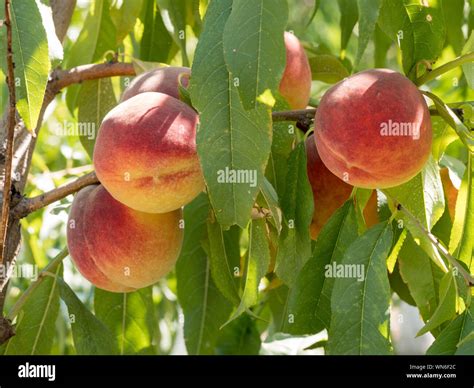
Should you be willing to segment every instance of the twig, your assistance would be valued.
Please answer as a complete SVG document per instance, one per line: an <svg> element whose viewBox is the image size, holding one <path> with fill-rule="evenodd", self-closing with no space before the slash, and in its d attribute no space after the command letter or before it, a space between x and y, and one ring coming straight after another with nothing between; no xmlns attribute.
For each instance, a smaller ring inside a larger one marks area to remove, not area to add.
<svg viewBox="0 0 474 388"><path fill-rule="evenodd" d="M13 151L14 145L14 133L16 122L16 99L14 75L14 69L12 45L12 33L10 0L5 0L5 23L7 31L7 66L8 70L7 81L9 93L8 121L7 128L5 167L5 174L3 192L3 199L0 226L0 261L3 266L5 263L5 248L9 218L10 202L11 196Z"/></svg>
<svg viewBox="0 0 474 388"><path fill-rule="evenodd" d="M23 198L12 210L12 216L18 218L22 218L35 211L64 198L78 191L87 186L99 183L95 172L91 172L69 183L35 197L29 198Z"/></svg>
<svg viewBox="0 0 474 388"><path fill-rule="evenodd" d="M55 94L65 87L85 81L117 76L134 76L136 73L132 63L112 62L108 63L98 64L91 64L83 65L67 70L58 69L52 72L48 88Z"/></svg>
<svg viewBox="0 0 474 388"><path fill-rule="evenodd" d="M439 239L423 227L423 226L416 217L411 214L405 207L398 203L397 206L397 210L403 213L418 227L421 232L427 236L431 243L435 245L438 250L450 263L454 267L460 272L469 287L474 286L474 279L460 264L449 252L440 241Z"/></svg>
<svg viewBox="0 0 474 388"><path fill-rule="evenodd" d="M426 72L423 76L419 77L414 83L419 86L424 84L451 70L466 63L474 61L474 52L469 53L459 57L431 71Z"/></svg>

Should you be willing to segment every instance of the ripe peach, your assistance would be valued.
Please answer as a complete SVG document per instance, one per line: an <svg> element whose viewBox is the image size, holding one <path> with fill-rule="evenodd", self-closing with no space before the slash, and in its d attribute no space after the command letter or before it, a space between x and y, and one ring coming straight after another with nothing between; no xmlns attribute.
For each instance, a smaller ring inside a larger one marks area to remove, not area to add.
<svg viewBox="0 0 474 388"><path fill-rule="evenodd" d="M305 143L307 155L307 174L312 188L314 204L314 210L313 219L310 228L311 239L315 240L319 234L322 228L337 209L342 206L351 194L353 187L343 182L330 171L326 167L320 158L314 140L314 136L310 134ZM364 210L364 217L368 227L378 223L376 191L372 195L369 199Z"/></svg>
<svg viewBox="0 0 474 388"><path fill-rule="evenodd" d="M127 292L152 285L171 270L179 255L183 239L183 229L178 226L182 216L181 209L162 214L154 214L139 212L125 206L113 198L101 184L84 188L75 196L69 216L67 232L67 242L71 257L82 275L99 288L114 292Z"/></svg>
<svg viewBox="0 0 474 388"><path fill-rule="evenodd" d="M120 102L122 102L140 93L147 92L158 92L166 94L179 100L179 78L181 74L185 74L182 77L182 86L187 87L191 70L190 68L184 67L162 67L141 74L136 77L124 91Z"/></svg>
<svg viewBox="0 0 474 388"><path fill-rule="evenodd" d="M402 75L394 71L386 69L376 69L361 72L349 77L335 85L325 93L317 110L315 121L315 141L320 156L326 167L341 179L352 185L367 188L385 188L400 185L413 177L423 168L430 154L432 138L432 132L429 111L423 97L414 84Z"/></svg>
<svg viewBox="0 0 474 388"><path fill-rule="evenodd" d="M286 67L283 74L279 89L280 93L287 101L292 109L303 109L307 107L310 98L312 77L310 65L303 47L296 36L291 33L285 32L284 37L286 49Z"/></svg>
<svg viewBox="0 0 474 388"><path fill-rule="evenodd" d="M204 182L196 149L196 126L198 122L198 116L193 109L181 101L162 93L146 92L137 95L121 103L108 113L101 124L94 150L93 159L97 175L100 181L114 198L135 210L153 213L164 213L180 208L194 199L204 189Z"/></svg>

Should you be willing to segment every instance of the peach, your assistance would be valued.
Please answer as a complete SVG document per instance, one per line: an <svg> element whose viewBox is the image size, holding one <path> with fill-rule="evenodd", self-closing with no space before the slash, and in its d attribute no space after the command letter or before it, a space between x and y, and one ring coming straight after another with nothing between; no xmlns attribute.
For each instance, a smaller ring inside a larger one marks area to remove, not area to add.
<svg viewBox="0 0 474 388"><path fill-rule="evenodd" d="M83 188L75 197L70 211L67 232L67 242L71 258L82 275L97 287L114 292L127 292L146 287L155 283L172 269L179 255L183 239L183 230L179 224L182 218L181 209L161 214L154 214L139 212L125 206L113 198L101 184Z"/></svg>
<svg viewBox="0 0 474 388"><path fill-rule="evenodd" d="M122 102L138 94L146 92L158 92L166 94L179 100L179 79L181 74L183 74L181 80L184 87L188 86L189 77L192 69L185 67L162 67L141 74L136 77L124 91L120 102Z"/></svg>
<svg viewBox="0 0 474 388"><path fill-rule="evenodd" d="M139 211L154 213L165 213L180 208L194 199L204 189L204 181L196 149L196 127L198 123L198 116L193 109L181 101L162 93L146 92L137 95L119 104L106 115L99 130L93 156L93 160L98 178L113 197L127 206Z"/></svg>
<svg viewBox="0 0 474 388"><path fill-rule="evenodd" d="M303 47L297 37L291 33L285 32L284 37L286 52L286 66L279 88L280 93L286 100L292 109L302 109L306 108L309 102L311 91L312 74L308 59Z"/></svg>
<svg viewBox="0 0 474 388"><path fill-rule="evenodd" d="M354 186L369 188L386 188L399 185L413 178L424 166L430 154L432 138L432 132L429 111L422 95L411 81L397 72L386 69L376 69L361 72L349 77L330 88L322 98L315 117L315 141L320 156L326 167L341 179Z"/></svg>
<svg viewBox="0 0 474 388"><path fill-rule="evenodd" d="M345 183L328 170L320 158L314 140L314 136L310 134L305 143L307 155L307 170L308 178L312 188L314 205L314 212L310 230L311 237L314 241L319 234L322 228L337 209L343 205L349 198L353 189L351 185ZM369 227L378 223L377 204L376 192L375 191L369 199L364 210L364 216L367 226Z"/></svg>

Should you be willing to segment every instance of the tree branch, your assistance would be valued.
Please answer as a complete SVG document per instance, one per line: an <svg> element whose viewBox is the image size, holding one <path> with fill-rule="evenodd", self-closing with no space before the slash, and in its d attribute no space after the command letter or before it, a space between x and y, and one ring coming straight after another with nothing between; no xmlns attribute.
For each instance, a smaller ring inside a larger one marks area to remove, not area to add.
<svg viewBox="0 0 474 388"><path fill-rule="evenodd" d="M8 69L7 80L9 95L6 144L5 169L5 174L3 190L3 197L0 227L0 261L3 266L5 263L5 249L7 232L9 219L12 181L12 171L14 136L16 121L16 98L14 72L13 54L12 45L12 33L10 0L5 0L5 23L7 31L7 67Z"/></svg>
<svg viewBox="0 0 474 388"><path fill-rule="evenodd" d="M100 183L99 182L94 171L71 182L52 190L35 197L29 198L23 198L11 211L12 216L16 218L22 218L35 211L77 192L87 186Z"/></svg>
<svg viewBox="0 0 474 388"><path fill-rule="evenodd" d="M136 73L132 64L131 63L113 62L98 64L91 64L83 65L67 70L58 69L52 72L48 87L51 93L55 95L62 89L71 85L81 83L88 80L95 80L103 78L118 76L134 76Z"/></svg>

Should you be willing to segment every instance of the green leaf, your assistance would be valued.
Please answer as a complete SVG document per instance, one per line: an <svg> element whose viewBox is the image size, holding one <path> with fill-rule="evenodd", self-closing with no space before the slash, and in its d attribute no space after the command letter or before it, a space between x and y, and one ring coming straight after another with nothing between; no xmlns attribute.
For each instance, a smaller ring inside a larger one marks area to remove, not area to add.
<svg viewBox="0 0 474 388"><path fill-rule="evenodd" d="M444 18L441 9L433 7L428 7L416 4L405 5L404 0L384 0L380 9L379 26L392 40L398 43L402 52L402 56L403 68L406 74L412 79L416 78L416 67L419 62L424 61L432 63L438 58L444 46L445 36L446 35Z"/></svg>
<svg viewBox="0 0 474 388"><path fill-rule="evenodd" d="M118 44L132 31L134 27L143 5L143 0L125 1L113 0L111 6L110 11L110 15L113 22L116 28L117 33L116 38Z"/></svg>
<svg viewBox="0 0 474 388"><path fill-rule="evenodd" d="M245 286L239 307L236 310L232 315L230 320L234 320L239 316L257 303L259 294L258 289L261 280L267 272L270 262L270 252L266 235L266 224L265 219L259 219L257 220L252 220L250 224L249 239L249 244L245 275Z"/></svg>
<svg viewBox="0 0 474 388"><path fill-rule="evenodd" d="M273 93L278 90L282 75L285 69L286 59L286 51L283 37L288 18L288 5L286 0L273 0L269 2L265 0L233 0L232 11L225 26L223 39L225 60L229 71L232 75L234 82L238 82L238 89L244 109L254 109L259 103L260 98L267 90Z"/></svg>
<svg viewBox="0 0 474 388"><path fill-rule="evenodd" d="M18 314L15 329L16 335L9 340L5 346L3 355L45 355L50 354L55 336L56 325L59 309L59 294L57 280L57 276L62 272L62 267L58 266L55 272L56 277L52 277L48 276L42 280L41 284L32 292L27 300Z"/></svg>
<svg viewBox="0 0 474 388"><path fill-rule="evenodd" d="M325 277L326 268L334 263L340 264L346 250L357 237L357 223L353 201L349 200L342 207L337 210L322 229L316 243L312 256L303 268L289 294L288 305L283 331L297 335L318 333L325 328L329 328L331 313L331 295L334 282L334 278Z"/></svg>
<svg viewBox="0 0 474 388"><path fill-rule="evenodd" d="M270 210L271 214L271 218L272 222L278 233L281 231L281 211L279 207L278 200L278 196L275 190L270 182L265 178L263 184L260 189L261 189L261 196L264 200L266 209Z"/></svg>
<svg viewBox="0 0 474 388"><path fill-rule="evenodd" d="M216 350L216 354L221 355L258 355L261 345L260 334L256 326L254 319L247 315L242 315L237 319L229 323L222 331L217 340Z"/></svg>
<svg viewBox="0 0 474 388"><path fill-rule="evenodd" d="M449 0L447 1L442 1L442 9L443 9L446 26L447 34L447 41L452 47L457 56L460 55L463 48L464 41L464 37L462 29L464 22L464 10L465 0Z"/></svg>
<svg viewBox="0 0 474 388"><path fill-rule="evenodd" d="M206 195L202 194L184 208L184 217L185 223L184 240L182 250L176 266L177 288L178 299L184 314L184 336L187 349L189 354L214 354L217 338L220 332L220 328L228 318L232 310L232 306L217 288L212 278L210 268L210 261L206 253L201 246L200 242L207 237L207 229L206 224L209 208L209 204Z"/></svg>
<svg viewBox="0 0 474 388"><path fill-rule="evenodd" d="M441 117L455 130L457 134L470 151L474 153L474 136L472 135L470 130L460 119L452 110L449 106L442 101L439 97L434 94L427 91L422 92L427 96L433 101L438 112Z"/></svg>
<svg viewBox="0 0 474 388"><path fill-rule="evenodd" d="M443 50L446 34L444 18L441 9L417 4L411 4L405 6L408 17L405 21L403 28L405 36L401 42L401 46L403 54L403 66L406 74L411 74L416 75L417 71L416 67L419 62L426 61L434 63Z"/></svg>
<svg viewBox="0 0 474 388"><path fill-rule="evenodd" d="M307 27L310 26L316 16L320 6L321 0L314 0L314 3L313 10L307 23Z"/></svg>
<svg viewBox="0 0 474 388"><path fill-rule="evenodd" d="M357 53L354 67L356 67L360 61L366 49L370 39L372 38L378 18L379 14L379 10L382 4L382 0L358 0L357 3L358 7L359 19L359 36Z"/></svg>
<svg viewBox="0 0 474 388"><path fill-rule="evenodd" d="M341 14L340 24L341 32L341 52L344 52L347 47L350 38L355 25L357 23L359 15L358 12L358 5L356 1L352 0L338 0L338 3Z"/></svg>
<svg viewBox="0 0 474 388"><path fill-rule="evenodd" d="M407 285L424 321L427 321L433 314L439 303L439 285L444 273L432 262L423 249L417 245L410 234L408 234L398 257L399 269L403 280Z"/></svg>
<svg viewBox="0 0 474 388"><path fill-rule="evenodd" d="M423 170L416 176L406 183L396 187L390 188L385 190L389 197L394 199L413 215L426 230L431 231L432 228L441 217L444 212L445 207L444 194L438 166L431 156ZM422 246L438 266L443 270L447 269L444 263L436 248L428 238L420 229L420 225L404 215L400 215L404 223L414 238L419 239Z"/></svg>
<svg viewBox="0 0 474 388"><path fill-rule="evenodd" d="M271 152L266 169L266 177L275 189L280 199L283 196L286 185L286 179L288 159L295 143L295 133L297 130L295 122L273 122L273 137L272 141ZM277 103L274 109L279 111L290 110L290 109L287 103L277 99Z"/></svg>
<svg viewBox="0 0 474 388"><path fill-rule="evenodd" d="M185 0L156 0L158 6L165 26L169 33L173 38L175 42L180 48L182 56L182 66L189 67L189 61L186 50L187 37L186 35L187 7L193 5Z"/></svg>
<svg viewBox="0 0 474 388"><path fill-rule="evenodd" d="M458 137L456 133L452 127L446 123L446 121L440 117L432 117L431 118L433 133L432 153L435 161L439 162L443 155L448 145L454 141L458 139Z"/></svg>
<svg viewBox="0 0 474 388"><path fill-rule="evenodd" d="M441 280L439 288L439 303L437 308L426 324L417 334L418 337L436 328L446 321L451 319L456 314L457 294L456 281L451 271L447 272Z"/></svg>
<svg viewBox="0 0 474 388"><path fill-rule="evenodd" d="M312 73L312 79L320 81L331 84L337 83L350 75L348 71L341 61L335 55L322 54L309 58L309 61Z"/></svg>
<svg viewBox="0 0 474 388"><path fill-rule="evenodd" d="M311 255L311 242L309 229L312 219L314 207L311 187L307 175L306 158L306 154L304 142L300 142L292 152L289 159L285 193L281 201L281 208L283 213L284 219L277 255L276 264L276 274L289 286L293 285L299 272Z"/></svg>
<svg viewBox="0 0 474 388"><path fill-rule="evenodd" d="M474 177L474 158L472 154L468 154L468 165L466 169L456 201L455 216L451 233L449 248L450 252L455 252L458 246L457 257L458 260L465 263L469 271L473 273L474 267L473 253L474 249L474 185L473 181Z"/></svg>
<svg viewBox="0 0 474 388"><path fill-rule="evenodd" d="M474 65L473 61L462 65L463 71L469 86L472 89L474 89ZM462 50L462 54L466 54L474 51L474 32L471 32L471 33L468 40L464 46Z"/></svg>
<svg viewBox="0 0 474 388"><path fill-rule="evenodd" d="M229 232L224 232L219 224L213 220L208 220L207 225L207 229L209 242L209 246L207 251L210 261L210 267L212 276L215 283L218 288L227 299L236 305L240 305L240 298L238 294L238 286L235 274L240 272L240 254L237 241L231 236Z"/></svg>
<svg viewBox="0 0 474 388"><path fill-rule="evenodd" d="M172 52L173 44L173 39L170 35L165 26L162 19L161 14L157 8L155 0L144 0L143 14L142 18L144 25L144 31L140 43L140 59L145 61L156 62L168 62Z"/></svg>
<svg viewBox="0 0 474 388"><path fill-rule="evenodd" d="M474 333L470 333L467 337L462 340L458 345L457 351L456 351L455 355L474 355Z"/></svg>
<svg viewBox="0 0 474 388"><path fill-rule="evenodd" d="M382 31L378 25L376 25L374 33L374 62L375 68L383 68L387 67L387 53L390 48L392 44L392 40Z"/></svg>
<svg viewBox="0 0 474 388"><path fill-rule="evenodd" d="M328 335L327 354L351 354L364 355L373 354L382 355L391 353L391 346L389 340L389 310L391 294L386 265L386 260L392 244L392 228L390 223L383 223L375 226L359 237L348 247L341 264L345 267L339 267L345 271L350 269L363 272L363 280L354 276L354 271L350 277L346 273L335 279L331 300L332 317Z"/></svg>
<svg viewBox="0 0 474 388"><path fill-rule="evenodd" d="M158 324L154 313L154 309L151 286L143 289L129 293L112 293L96 288L94 296L94 308L97 318L100 319L115 336L119 349L119 354L136 354L152 345L154 334Z"/></svg>
<svg viewBox="0 0 474 388"><path fill-rule="evenodd" d="M327 354L391 354L391 348L389 340L389 324L390 286L387 274L386 260L392 245L392 227L390 223L375 225L351 244L345 253L339 268L343 271L342 276L335 279L331 299L331 323L328 335ZM356 272L363 275L363 279L354 275ZM331 275L339 276L337 271ZM347 271L351 269L352 277Z"/></svg>
<svg viewBox="0 0 474 388"><path fill-rule="evenodd" d="M265 108L260 108L250 111L245 111L240 101L238 92L226 67L224 59L222 36L226 21L230 14L232 2L228 0L211 2L207 11L201 36L196 50L190 83L190 92L193 104L200 113L200 124L197 134L197 146L211 204L215 212L218 221L225 230L235 224L239 225L242 229L246 227L259 190L258 182L263 182L265 168L271 148L272 134L270 112Z"/></svg>
<svg viewBox="0 0 474 388"><path fill-rule="evenodd" d="M113 335L105 325L92 314L65 282L61 278L57 278L61 299L66 303L70 320L75 349L79 355L113 355L118 353L117 344Z"/></svg>
<svg viewBox="0 0 474 388"><path fill-rule="evenodd" d="M459 316L451 322L444 329L437 337L436 339L427 351L427 355L453 355L456 353L457 345L467 336L474 331L474 318L473 314L474 310L474 304L468 309L467 309Z"/></svg>
<svg viewBox="0 0 474 388"><path fill-rule="evenodd" d="M117 42L116 35L117 35L115 26L110 16L109 9L109 0L93 0L91 6L91 8L85 20L81 31L77 39L69 51L66 62L66 67L70 68L84 64L101 61L105 53L108 51L116 49ZM69 110L73 113L75 109L80 88L80 85L73 85L67 88L66 100Z"/></svg>
<svg viewBox="0 0 474 388"><path fill-rule="evenodd" d="M81 87L77 98L78 114L78 120L77 122L79 138L85 150L92 159L93 152L99 128L105 115L115 106L118 104L114 92L112 82L110 78L104 78L98 80L88 81L84 82Z"/></svg>
<svg viewBox="0 0 474 388"><path fill-rule="evenodd" d="M45 92L51 66L49 56L47 35L43 25L42 17L35 0L27 0L23 1L14 1L10 4L12 28L12 45L13 55L17 110L24 122L27 129L31 132L36 128ZM6 30L4 25L0 30L0 46L2 53L6 53ZM6 54L2 54L1 61L3 72L7 74ZM0 19L4 20L4 1L1 1Z"/></svg>

